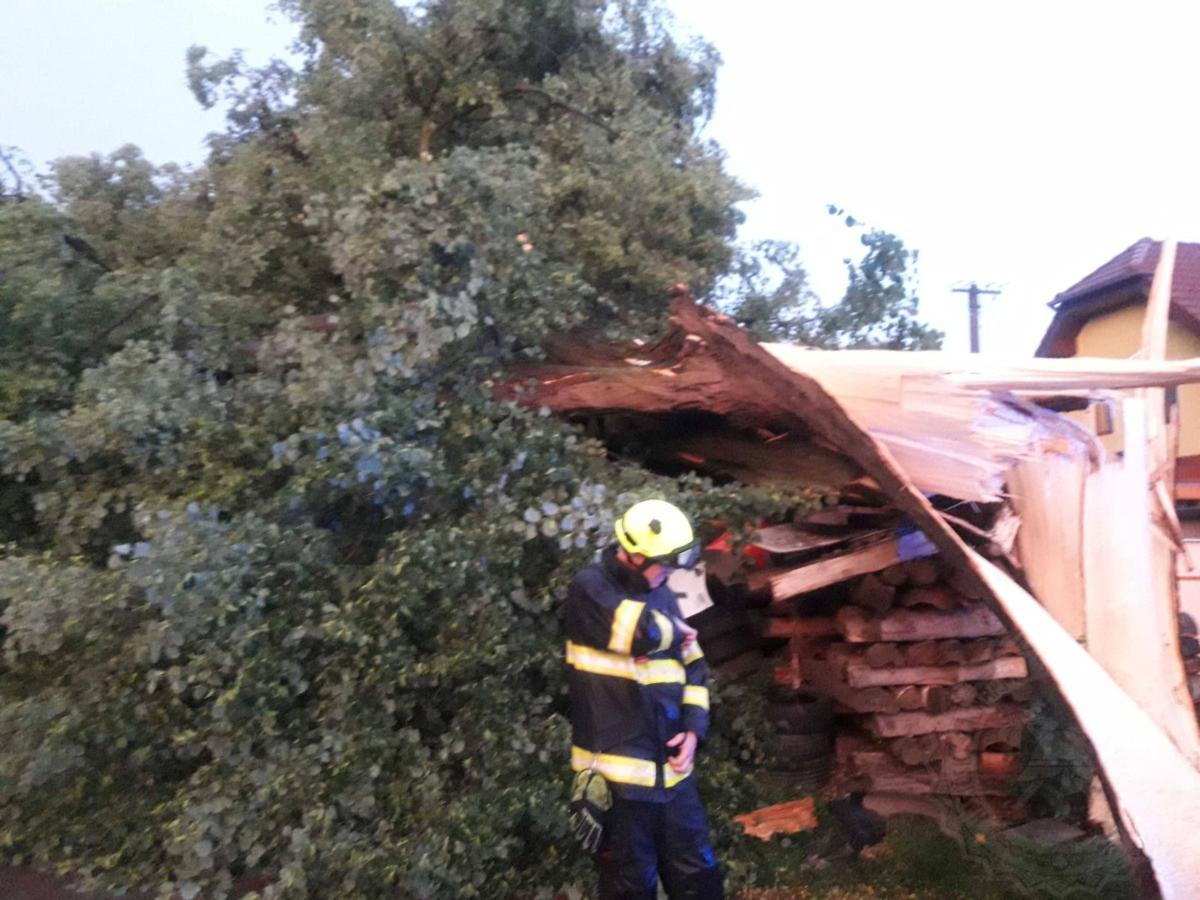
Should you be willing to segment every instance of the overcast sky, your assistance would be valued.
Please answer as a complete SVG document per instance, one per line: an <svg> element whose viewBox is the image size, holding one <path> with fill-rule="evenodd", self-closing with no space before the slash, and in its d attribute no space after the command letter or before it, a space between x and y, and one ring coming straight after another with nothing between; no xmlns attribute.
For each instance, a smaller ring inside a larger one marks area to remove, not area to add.
<svg viewBox="0 0 1200 900"><path fill-rule="evenodd" d="M841 259L855 249L824 207L835 202L863 220L895 232L919 252L923 316L948 333L947 348L966 347L966 298L950 289L970 278L1002 286L1001 297L984 301L983 350L1030 353L1048 321L1045 302L1141 236L1200 240L1200 54L1195 50L1200 5L1183 3L1027 2L984 3L877 0L671 0L680 32L708 37L724 56L717 110L707 134L727 148L729 169L758 190L761 198L747 206L746 238L773 237L799 242L819 294L833 301L845 284ZM200 162L205 134L221 127L220 114L200 111L185 87L184 51L195 42L223 54L240 47L257 62L286 51L293 28L261 0L5 0L0 44L0 144L19 146L38 165L60 155L138 144L153 161Z"/></svg>

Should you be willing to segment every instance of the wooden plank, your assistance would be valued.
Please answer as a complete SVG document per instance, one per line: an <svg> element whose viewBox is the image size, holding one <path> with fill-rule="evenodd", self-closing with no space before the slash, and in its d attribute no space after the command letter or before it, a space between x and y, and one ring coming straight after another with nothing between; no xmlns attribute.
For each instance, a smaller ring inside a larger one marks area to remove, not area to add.
<svg viewBox="0 0 1200 900"><path fill-rule="evenodd" d="M967 681L990 681L1002 679L1025 678L1028 674L1028 668L1024 657L1006 657L979 664L926 667L906 667L890 669L874 669L862 662L849 662L846 666L846 681L852 687L929 684L936 685L952 685Z"/></svg>
<svg viewBox="0 0 1200 900"><path fill-rule="evenodd" d="M938 714L919 712L903 712L891 715L877 714L866 719L866 728L879 737L901 737L948 731L975 731L1023 724L1031 718L1029 711L1019 707L1010 705L993 707L976 707L957 709Z"/></svg>
<svg viewBox="0 0 1200 900"><path fill-rule="evenodd" d="M840 634L832 617L771 617L766 620L762 635L767 638L795 638L804 639L839 636Z"/></svg>
<svg viewBox="0 0 1200 900"><path fill-rule="evenodd" d="M773 601L777 602L861 575L877 571L899 560L899 548L897 540L888 540L881 543L824 558L805 565L789 569L768 570L751 573L747 579L748 588L754 593L767 592Z"/></svg>
<svg viewBox="0 0 1200 900"><path fill-rule="evenodd" d="M1017 533L1016 551L1023 570L1036 596L1068 632L1080 639L1085 635L1085 584L1082 516L1084 508L1085 483L1090 462L1085 454L1057 454L1020 459L1009 477L1014 511L1021 517L1021 526Z"/></svg>
<svg viewBox="0 0 1200 900"><path fill-rule="evenodd" d="M1178 647L1177 606L1173 550L1149 528L1153 500L1147 485L1150 479L1150 436L1148 420L1154 418L1143 399L1126 398L1122 401L1125 430L1125 449L1122 458L1109 460L1088 478L1083 522L1086 556L1086 622L1088 651L1185 754L1194 767L1200 767L1200 736ZM1121 510L1121 516L1112 515L1111 510Z"/></svg>
<svg viewBox="0 0 1200 900"><path fill-rule="evenodd" d="M973 638L1003 635L1006 630L1004 625L987 607L980 605L950 612L896 609L882 617L874 618L853 607L843 607L835 617L839 628L847 641L858 643L885 641L919 641L944 638Z"/></svg>
<svg viewBox="0 0 1200 900"><path fill-rule="evenodd" d="M882 687L873 687L862 689L851 688L842 679L833 665L809 659L801 661L801 674L800 683L809 685L830 698L837 704L855 714L892 713L900 711L894 692ZM793 673L788 669L784 677L790 677Z"/></svg>

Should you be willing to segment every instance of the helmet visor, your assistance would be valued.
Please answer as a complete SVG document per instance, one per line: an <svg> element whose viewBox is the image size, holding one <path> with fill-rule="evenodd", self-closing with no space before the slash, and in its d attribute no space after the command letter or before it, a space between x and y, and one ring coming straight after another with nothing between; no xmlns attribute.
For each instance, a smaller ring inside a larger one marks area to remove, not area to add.
<svg viewBox="0 0 1200 900"><path fill-rule="evenodd" d="M688 569L695 568L700 561L701 551L698 543L694 542L665 556L654 561L675 569Z"/></svg>

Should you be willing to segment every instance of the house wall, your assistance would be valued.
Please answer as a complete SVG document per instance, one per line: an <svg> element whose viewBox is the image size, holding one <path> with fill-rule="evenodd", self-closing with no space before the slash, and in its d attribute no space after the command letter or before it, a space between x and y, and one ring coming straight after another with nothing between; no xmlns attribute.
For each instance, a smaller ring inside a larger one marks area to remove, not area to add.
<svg viewBox="0 0 1200 900"><path fill-rule="evenodd" d="M1126 358L1135 354L1139 348L1145 309L1144 303L1126 306L1092 318L1082 327L1076 340L1076 355L1112 358ZM1200 455L1200 384L1181 386L1178 392L1181 424L1179 456ZM1175 322L1170 322L1168 332L1167 357L1171 359L1200 357L1200 338ZM1119 427L1116 433L1100 438L1108 450L1119 450L1123 446ZM1071 415L1090 429L1094 429L1093 411Z"/></svg>

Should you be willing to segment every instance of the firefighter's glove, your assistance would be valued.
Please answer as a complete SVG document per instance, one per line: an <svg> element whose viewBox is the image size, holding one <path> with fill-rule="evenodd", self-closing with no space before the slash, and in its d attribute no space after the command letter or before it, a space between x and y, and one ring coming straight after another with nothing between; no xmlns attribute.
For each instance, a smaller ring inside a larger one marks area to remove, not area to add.
<svg viewBox="0 0 1200 900"><path fill-rule="evenodd" d="M607 783L599 773L593 770L579 772L573 783L571 801L569 807L571 824L576 838L584 850L591 854L598 852L601 843L605 821L611 805L611 795Z"/></svg>

